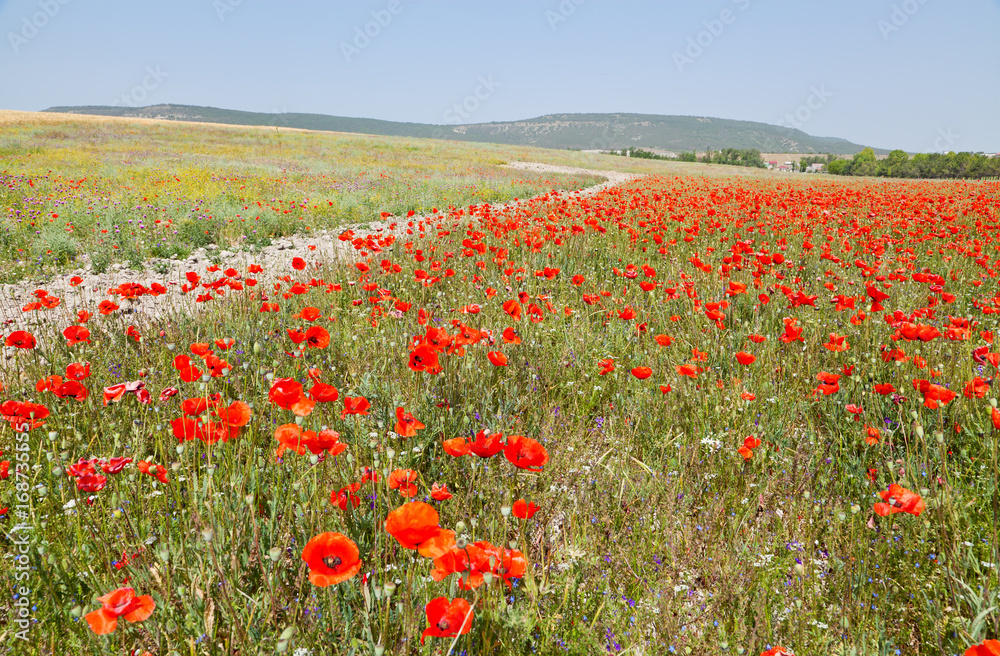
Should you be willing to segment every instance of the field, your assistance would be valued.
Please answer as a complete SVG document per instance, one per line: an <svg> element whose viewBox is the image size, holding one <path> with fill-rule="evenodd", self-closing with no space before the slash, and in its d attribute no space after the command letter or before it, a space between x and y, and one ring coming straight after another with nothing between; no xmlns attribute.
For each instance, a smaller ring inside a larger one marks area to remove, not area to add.
<svg viewBox="0 0 1000 656"><path fill-rule="evenodd" d="M0 648L10 653L291 654L957 654L1000 633L999 512L995 336L1000 305L995 236L1000 218L1000 183L799 179L723 169L501 147L74 118L72 122L9 122L0 134L7 185L0 187L10 281L52 272L65 282L84 252L92 264L171 255L155 248L185 248L181 236L109 237L88 208L107 210L120 228L155 213L205 229L233 254L189 268L182 280L118 285L96 300L79 286L56 298L42 285L3 334L0 454L4 597L0 604ZM269 216L265 238L385 219L388 229L339 236L350 258L281 257L256 262L241 217ZM594 182L496 168L515 159L594 167L595 160L648 176L589 196L550 192ZM16 255L64 232L55 222L35 236L11 218L19 212L73 217L77 256ZM159 311L136 312L139 298ZM484 203L523 198L500 209Z"/></svg>

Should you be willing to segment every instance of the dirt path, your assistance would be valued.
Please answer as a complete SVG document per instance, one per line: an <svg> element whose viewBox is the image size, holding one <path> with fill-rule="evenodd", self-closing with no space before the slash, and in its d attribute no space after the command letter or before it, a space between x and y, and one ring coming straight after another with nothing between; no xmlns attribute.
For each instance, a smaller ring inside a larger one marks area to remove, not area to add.
<svg viewBox="0 0 1000 656"><path fill-rule="evenodd" d="M104 273L94 273L83 255L85 267L51 278L0 285L0 336L19 329L28 329L45 321L54 321L64 326L75 321L78 308L93 312L97 304L108 298L108 290L124 283L135 282L148 287L156 281L170 288L185 283L185 272L195 270L209 281L203 270L211 263L208 249L198 248L186 259L149 261L144 270L135 270L117 263ZM278 239L263 249L235 251L209 246L224 263L223 268L230 266L245 274L248 266L254 263L263 266L264 274L256 276L267 288L277 275L270 273L274 269L284 276L293 257L301 257L308 262L343 260L353 256L350 242L342 242L337 238L344 230L352 229L357 237L389 231L389 223L372 222L367 224L342 226L334 231L321 231ZM605 182L581 190L560 192L568 196L592 195L610 187L629 182L642 176L624 172L586 169L527 162L511 162L507 167L525 171L592 175L605 178ZM132 301L117 301L128 314L135 314L137 325L163 311L163 305L149 296ZM35 293L39 288L63 300L57 308L26 313L21 310L23 306L36 300ZM171 300L195 308L193 295L170 294ZM83 280L76 288L69 284L75 275ZM497 209L515 205L513 201L492 206ZM405 235L405 225L396 232ZM412 217L417 220L430 217Z"/></svg>

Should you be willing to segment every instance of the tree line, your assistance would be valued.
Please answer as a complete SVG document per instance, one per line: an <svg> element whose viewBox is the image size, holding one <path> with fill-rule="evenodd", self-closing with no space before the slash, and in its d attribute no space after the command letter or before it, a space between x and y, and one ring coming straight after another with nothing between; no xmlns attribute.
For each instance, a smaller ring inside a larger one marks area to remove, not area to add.
<svg viewBox="0 0 1000 656"><path fill-rule="evenodd" d="M699 158L696 152L683 152L675 157L667 155L661 155L639 148L630 147L619 151L611 150L609 154L647 159L671 160L689 162L698 162L716 164L764 168L767 167L758 149L742 149L728 148L718 151L709 150Z"/></svg>
<svg viewBox="0 0 1000 656"><path fill-rule="evenodd" d="M900 178L961 179L975 179L1000 177L1000 157L993 157L983 154L960 152L917 154L912 157L902 150L894 150L884 159L878 160L872 148L866 148L851 159L839 159L829 162L826 167L826 172L837 175L890 177Z"/></svg>

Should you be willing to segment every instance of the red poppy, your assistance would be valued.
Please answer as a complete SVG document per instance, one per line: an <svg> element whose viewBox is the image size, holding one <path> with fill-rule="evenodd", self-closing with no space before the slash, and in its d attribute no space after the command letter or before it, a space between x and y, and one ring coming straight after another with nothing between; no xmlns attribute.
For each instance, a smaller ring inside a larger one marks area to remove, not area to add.
<svg viewBox="0 0 1000 656"><path fill-rule="evenodd" d="M6 346L24 349L34 349L36 346L36 341L33 335L26 331L20 330L11 333L6 339L5 344Z"/></svg>
<svg viewBox="0 0 1000 656"><path fill-rule="evenodd" d="M736 353L736 358L738 362L742 365L747 366L751 364L756 360L756 356L745 352L740 352Z"/></svg>
<svg viewBox="0 0 1000 656"><path fill-rule="evenodd" d="M344 409L342 412L342 419L349 415L368 415L368 409L371 407L369 401L364 397L345 397L344 404Z"/></svg>
<svg viewBox="0 0 1000 656"><path fill-rule="evenodd" d="M306 263L304 259L300 257L294 257L292 260L292 265L293 269L298 270L302 270L306 268Z"/></svg>
<svg viewBox="0 0 1000 656"><path fill-rule="evenodd" d="M85 362L83 363L70 363L66 368L66 375L68 379L75 380L84 380L90 376L90 362Z"/></svg>
<svg viewBox="0 0 1000 656"><path fill-rule="evenodd" d="M430 601L425 608L425 612L429 625L422 633L420 641L423 645L426 637L442 637L447 638L467 634L471 629L473 618L473 612L469 602L461 598L457 598L450 602L446 597L439 597Z"/></svg>
<svg viewBox="0 0 1000 656"><path fill-rule="evenodd" d="M505 343L518 344L522 342L521 338L518 332L512 327L509 327L504 330L502 334L502 338Z"/></svg>
<svg viewBox="0 0 1000 656"><path fill-rule="evenodd" d="M362 565L356 543L343 534L335 532L325 532L312 537L304 547L301 557L308 565L310 582L319 587L324 587L341 583L355 576L360 570Z"/></svg>
<svg viewBox="0 0 1000 656"><path fill-rule="evenodd" d="M348 503L355 509L360 505L361 499L355 494L361 487L360 483L353 483L331 493L330 502L346 512Z"/></svg>
<svg viewBox="0 0 1000 656"><path fill-rule="evenodd" d="M142 473L157 478L158 481L165 484L169 483L166 473L166 467L142 460L137 463L137 469Z"/></svg>
<svg viewBox="0 0 1000 656"><path fill-rule="evenodd" d="M416 550L423 556L429 558L436 558L447 552L455 543L454 532L443 529L438 525L439 515L433 507L421 501L415 501L403 505L389 513L385 522L385 528L404 548Z"/></svg>
<svg viewBox="0 0 1000 656"><path fill-rule="evenodd" d="M654 338L658 345L665 347L670 346L673 342L673 338L669 336L664 334L654 336L656 337Z"/></svg>
<svg viewBox="0 0 1000 656"><path fill-rule="evenodd" d="M830 333L830 340L826 343L822 344L823 347L832 352L842 352L847 350L850 348L850 344L846 340L846 336L837 335L836 333Z"/></svg>
<svg viewBox="0 0 1000 656"><path fill-rule="evenodd" d="M150 595L136 596L133 588L120 588L98 598L102 604L101 608L87 614L85 618L93 632L98 635L103 635L113 632L117 627L117 618L122 617L130 622L141 622L148 618L155 608L155 602Z"/></svg>
<svg viewBox="0 0 1000 656"><path fill-rule="evenodd" d="M636 367L631 370L633 376L640 380L644 380L648 378L652 375L652 368L644 366L639 366L641 367Z"/></svg>
<svg viewBox="0 0 1000 656"><path fill-rule="evenodd" d="M405 498L409 498L415 496L417 492L417 487L414 483L418 478L418 473L410 469L396 469L390 473L388 480L389 489L398 489L400 494Z"/></svg>
<svg viewBox="0 0 1000 656"><path fill-rule="evenodd" d="M762 652L760 656L795 656L794 652L787 648L782 646L776 646L763 652Z"/></svg>
<svg viewBox="0 0 1000 656"><path fill-rule="evenodd" d="M347 445L339 442L340 433L331 429L323 430L318 434L312 431L304 431L297 424L289 423L278 427L275 431L275 437L279 444L275 457L282 457L286 449L290 449L303 456L308 449L315 456L327 451L332 456L338 456L347 449Z"/></svg>
<svg viewBox="0 0 1000 656"><path fill-rule="evenodd" d="M457 457L468 455L472 452L471 445L467 442L465 438L460 437L456 438L450 439L443 441L442 446L443 450L450 455Z"/></svg>
<svg viewBox="0 0 1000 656"><path fill-rule="evenodd" d="M546 449L534 439L519 435L509 436L504 451L506 459L519 468L537 472L542 470L544 466L548 461L548 454Z"/></svg>
<svg viewBox="0 0 1000 656"><path fill-rule="evenodd" d="M540 508L532 502L528 502L524 499L520 499L515 501L512 508L514 516L520 519L531 519Z"/></svg>
<svg viewBox="0 0 1000 656"><path fill-rule="evenodd" d="M319 326L312 326L305 331L305 340L307 345L312 348L324 349L330 344L330 337L327 330Z"/></svg>
<svg viewBox="0 0 1000 656"><path fill-rule="evenodd" d="M289 378L275 379L269 391L269 400L279 407L291 411L298 416L308 416L314 408L316 401L305 396L302 385L293 379Z"/></svg>
<svg viewBox="0 0 1000 656"><path fill-rule="evenodd" d="M453 496L448 489L447 484L443 485L439 485L436 481L432 486L431 491L431 496L434 500L443 501L452 498Z"/></svg>
<svg viewBox="0 0 1000 656"><path fill-rule="evenodd" d="M411 370L418 371L422 371L433 374L441 373L442 368L439 361L438 351L425 344L417 347L411 351L408 365Z"/></svg>
<svg viewBox="0 0 1000 656"><path fill-rule="evenodd" d="M964 652L964 656L1000 656L1000 640L988 639L977 645L971 646Z"/></svg>
<svg viewBox="0 0 1000 656"><path fill-rule="evenodd" d="M507 366L508 362L507 357L503 353L496 351L489 351L488 354L488 358L490 362L494 365L498 367Z"/></svg>
<svg viewBox="0 0 1000 656"><path fill-rule="evenodd" d="M62 334L67 340L67 346L73 346L81 342L90 343L90 331L84 327L76 325L72 325L63 330Z"/></svg>
<svg viewBox="0 0 1000 656"><path fill-rule="evenodd" d="M879 493L885 503L874 503L874 512L881 516L904 512L919 516L926 508L925 502L919 495L897 484L891 484L887 490Z"/></svg>
<svg viewBox="0 0 1000 656"><path fill-rule="evenodd" d="M115 303L109 300L104 300L99 304L98 308L99 312L103 315L108 315L118 309L120 307Z"/></svg>
<svg viewBox="0 0 1000 656"><path fill-rule="evenodd" d="M605 375L613 372L615 368L613 358L608 358L603 360L598 361L598 365L600 368L599 375Z"/></svg>
<svg viewBox="0 0 1000 656"><path fill-rule="evenodd" d="M395 428L395 432L404 437L414 437L417 430L425 429L425 425L418 420L414 418L412 414L404 411L403 407L397 407L396 411L397 421Z"/></svg>
<svg viewBox="0 0 1000 656"><path fill-rule="evenodd" d="M867 445L872 446L878 444L881 434L879 429L875 427L869 425L865 425L865 441Z"/></svg>
<svg viewBox="0 0 1000 656"><path fill-rule="evenodd" d="M509 300L504 302L502 307L503 311L516 321L520 321L522 314L522 306L515 300Z"/></svg>
<svg viewBox="0 0 1000 656"><path fill-rule="evenodd" d="M481 458L487 458L492 457L504 450L503 433L491 433L485 429L478 432L475 437L468 445L471 452Z"/></svg>

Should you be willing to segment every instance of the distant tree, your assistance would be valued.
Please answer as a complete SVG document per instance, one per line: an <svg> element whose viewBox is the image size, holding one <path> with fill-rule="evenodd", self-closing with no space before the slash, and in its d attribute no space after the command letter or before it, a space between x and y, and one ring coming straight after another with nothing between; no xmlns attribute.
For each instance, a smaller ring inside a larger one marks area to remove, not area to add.
<svg viewBox="0 0 1000 656"><path fill-rule="evenodd" d="M851 174L855 176L873 176L877 174L879 170L877 157L871 147L867 147L854 156L851 169Z"/></svg>
<svg viewBox="0 0 1000 656"><path fill-rule="evenodd" d="M898 149L891 152L888 157L880 162L879 169L879 175L891 177L902 177L899 172L903 170L905 165L909 163L909 155L904 151Z"/></svg>

